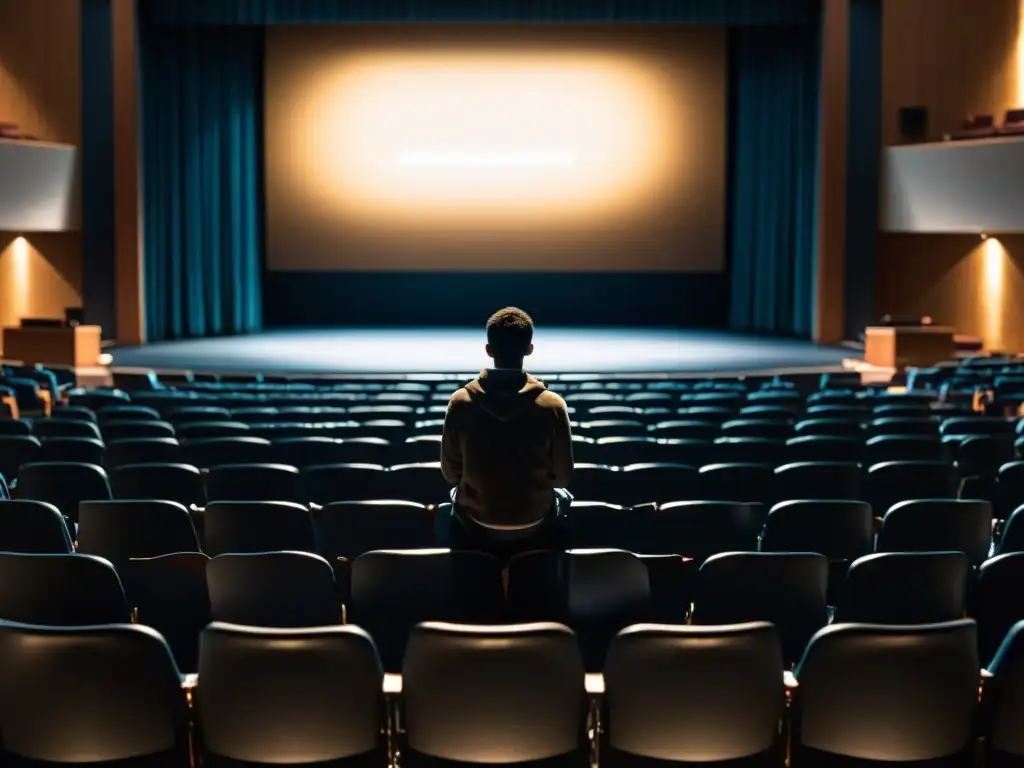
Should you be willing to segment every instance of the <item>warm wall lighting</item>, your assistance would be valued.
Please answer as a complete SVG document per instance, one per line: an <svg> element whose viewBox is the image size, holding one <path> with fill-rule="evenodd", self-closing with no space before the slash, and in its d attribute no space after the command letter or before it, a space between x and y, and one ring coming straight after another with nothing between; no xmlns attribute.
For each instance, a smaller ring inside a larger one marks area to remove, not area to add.
<svg viewBox="0 0 1024 768"><path fill-rule="evenodd" d="M1024 0L1019 0L1018 15L1018 24L1015 50L1016 76L1016 99L1013 106L1024 106Z"/></svg>
<svg viewBox="0 0 1024 768"><path fill-rule="evenodd" d="M982 269L982 294L981 298L982 312L982 336L987 347L991 349L1001 349L1003 338L1003 317L1007 298L1007 282L1006 269L1009 256L1000 240L993 237L987 239L981 247Z"/></svg>
<svg viewBox="0 0 1024 768"><path fill-rule="evenodd" d="M4 296L10 303L9 316L16 320L29 315L29 301L31 285L31 245L25 237L19 235L10 243L6 255L10 259L8 276L11 282L10 289L2 291Z"/></svg>

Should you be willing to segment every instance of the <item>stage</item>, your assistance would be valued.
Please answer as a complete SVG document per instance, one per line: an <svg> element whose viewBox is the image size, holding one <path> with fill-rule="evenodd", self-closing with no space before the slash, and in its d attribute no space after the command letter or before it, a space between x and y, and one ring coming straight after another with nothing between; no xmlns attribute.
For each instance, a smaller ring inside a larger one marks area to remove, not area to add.
<svg viewBox="0 0 1024 768"><path fill-rule="evenodd" d="M112 367L213 372L259 372L285 374L331 374L472 373L486 366L484 329L450 328L340 328L319 330L277 331L244 336L188 340L110 349ZM529 369L541 374L582 373L704 375L714 373L744 374L841 370L844 359L859 356L849 349L816 345L810 342L716 332L651 329L541 328L535 336L536 353L526 362Z"/></svg>

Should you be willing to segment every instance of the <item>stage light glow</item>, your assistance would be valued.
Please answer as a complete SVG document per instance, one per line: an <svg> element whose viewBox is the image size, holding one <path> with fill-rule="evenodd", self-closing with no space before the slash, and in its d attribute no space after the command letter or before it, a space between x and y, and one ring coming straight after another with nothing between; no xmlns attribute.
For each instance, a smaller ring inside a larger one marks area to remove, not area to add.
<svg viewBox="0 0 1024 768"><path fill-rule="evenodd" d="M537 168L563 169L572 167L576 161L575 153L567 151L499 150L470 151L450 150L407 150L399 153L396 159L399 165L408 168L457 170L511 170Z"/></svg>

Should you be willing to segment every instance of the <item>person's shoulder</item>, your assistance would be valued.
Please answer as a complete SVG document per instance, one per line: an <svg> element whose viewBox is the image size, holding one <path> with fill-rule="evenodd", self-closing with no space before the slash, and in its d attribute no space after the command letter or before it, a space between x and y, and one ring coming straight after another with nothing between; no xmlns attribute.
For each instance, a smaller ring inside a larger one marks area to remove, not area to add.
<svg viewBox="0 0 1024 768"><path fill-rule="evenodd" d="M565 400L558 394L550 390L546 389L539 394L534 403L543 408L556 411L567 411L567 406Z"/></svg>
<svg viewBox="0 0 1024 768"><path fill-rule="evenodd" d="M471 404L472 400L471 396L466 387L461 387L450 396L448 404L448 410L450 411L454 408Z"/></svg>

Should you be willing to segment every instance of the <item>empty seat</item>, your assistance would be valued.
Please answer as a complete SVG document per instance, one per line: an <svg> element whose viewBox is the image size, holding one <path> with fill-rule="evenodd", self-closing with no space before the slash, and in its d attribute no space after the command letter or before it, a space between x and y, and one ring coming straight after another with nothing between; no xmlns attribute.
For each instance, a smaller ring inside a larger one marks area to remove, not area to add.
<svg viewBox="0 0 1024 768"><path fill-rule="evenodd" d="M636 554L647 570L650 596L650 621L671 624L682 624L686 623L692 596L692 590L700 563L694 559L673 554Z"/></svg>
<svg viewBox="0 0 1024 768"><path fill-rule="evenodd" d="M309 509L301 504L285 501L212 501L205 507L204 522L204 551L212 557L227 553L251 553L284 550L307 552L316 552L316 540L312 518Z"/></svg>
<svg viewBox="0 0 1024 768"><path fill-rule="evenodd" d="M695 558L701 562L712 555L724 552L757 550L757 537L762 525L763 513L754 505L735 502L720 502L684 501L661 505L653 514L652 539L666 552Z"/></svg>
<svg viewBox="0 0 1024 768"><path fill-rule="evenodd" d="M99 409L96 415L101 426L109 422L126 420L137 421L147 420L154 421L161 421L160 413L154 408L141 405L119 404L106 406Z"/></svg>
<svg viewBox="0 0 1024 768"><path fill-rule="evenodd" d="M101 434L99 428L94 422L76 419L54 417L50 418L35 419L33 423L33 434L41 439L56 438L86 438L101 439Z"/></svg>
<svg viewBox="0 0 1024 768"><path fill-rule="evenodd" d="M872 436L889 435L938 436L939 426L938 422L930 417L886 417L874 419L867 423L866 428L868 434Z"/></svg>
<svg viewBox="0 0 1024 768"><path fill-rule="evenodd" d="M151 420L116 420L102 423L102 434L105 441L154 438L175 438L175 431L172 425L166 422Z"/></svg>
<svg viewBox="0 0 1024 768"><path fill-rule="evenodd" d="M827 623L828 560L822 555L813 553L761 553L742 552L718 554L709 558L700 567L694 589L692 621L696 624L734 624L753 621L767 621L776 625L780 633L784 659L791 664L798 661L810 637Z"/></svg>
<svg viewBox="0 0 1024 768"><path fill-rule="evenodd" d="M928 499L955 499L957 494L958 480L955 468L949 463L930 461L893 461L869 466L864 491L866 500L870 502L876 515L883 515L894 505L905 500Z"/></svg>
<svg viewBox="0 0 1024 768"><path fill-rule="evenodd" d="M726 437L743 437L762 438L776 440L784 440L791 436L793 429L792 420L746 418L727 421L721 425L721 436Z"/></svg>
<svg viewBox="0 0 1024 768"><path fill-rule="evenodd" d="M891 435L879 435L869 439L864 443L863 458L866 467L887 462L908 461L949 461L949 449L935 436Z"/></svg>
<svg viewBox="0 0 1024 768"><path fill-rule="evenodd" d="M596 439L615 436L646 436L647 428L643 422L633 419L609 419L604 420L581 422L578 428L581 434Z"/></svg>
<svg viewBox="0 0 1024 768"><path fill-rule="evenodd" d="M603 667L609 643L618 631L632 624L650 620L653 612L649 573L645 564L634 554L620 550L572 550L568 552L539 552L513 559L508 576L508 615L516 622L553 621L568 624L577 634L585 667L589 671L600 671Z"/></svg>
<svg viewBox="0 0 1024 768"><path fill-rule="evenodd" d="M211 620L211 610L206 578L206 569L209 558L203 553L175 553L152 558L132 559L121 566L120 573L129 603L137 613L139 622L155 629L166 639L181 670L186 673L194 673L197 667L198 636Z"/></svg>
<svg viewBox="0 0 1024 768"><path fill-rule="evenodd" d="M785 450L785 444L783 440L754 437L720 437L714 441L714 449L715 461L721 464L759 464L775 466L784 460Z"/></svg>
<svg viewBox="0 0 1024 768"><path fill-rule="evenodd" d="M1003 465L1013 460L1013 444L1011 439L993 436L969 436L961 441L955 449L955 461L960 477L977 477L996 478Z"/></svg>
<svg viewBox="0 0 1024 768"><path fill-rule="evenodd" d="M434 760L467 764L514 765L584 760L587 703L583 683L583 669L574 636L568 628L555 624L471 627L432 623L418 625L412 632L403 667L403 695L406 737L411 762Z"/></svg>
<svg viewBox="0 0 1024 768"><path fill-rule="evenodd" d="M396 445L394 449L396 463L405 464L437 461L441 454L441 437L439 433L435 434L420 435L408 438L403 442Z"/></svg>
<svg viewBox="0 0 1024 768"><path fill-rule="evenodd" d="M585 501L608 501L613 482L613 468L606 465L596 464L576 463L569 487L575 498Z"/></svg>
<svg viewBox="0 0 1024 768"><path fill-rule="evenodd" d="M0 552L10 552L30 554L65 554L73 552L73 544L63 517L58 509L52 505L41 501L21 500L1 500L0 505Z"/></svg>
<svg viewBox="0 0 1024 768"><path fill-rule="evenodd" d="M790 463L815 461L860 462L864 451L864 444L859 438L851 437L838 437L812 434L799 436L787 440L783 454L783 461Z"/></svg>
<svg viewBox="0 0 1024 768"><path fill-rule="evenodd" d="M226 465L264 463L270 460L272 447L270 441L263 438L247 437L228 437L192 440L183 445L183 460L187 463L203 469Z"/></svg>
<svg viewBox="0 0 1024 768"><path fill-rule="evenodd" d="M608 501L629 506L650 503L662 503L697 498L699 494L699 476L697 470L687 465L661 462L657 463L633 464L624 467L611 478Z"/></svg>
<svg viewBox="0 0 1024 768"><path fill-rule="evenodd" d="M761 464L741 463L708 464L700 468L700 493L702 499L750 503L770 503L775 491L774 473L772 467Z"/></svg>
<svg viewBox="0 0 1024 768"><path fill-rule="evenodd" d="M845 588L836 610L835 621L883 624L921 624L954 620L963 617L968 593L971 568L968 558L961 552L939 553L883 553L865 556L854 562L847 573Z"/></svg>
<svg viewBox="0 0 1024 768"><path fill-rule="evenodd" d="M35 460L39 462L72 462L103 465L105 454L105 444L97 438L71 437L60 437L58 438L44 438Z"/></svg>
<svg viewBox="0 0 1024 768"><path fill-rule="evenodd" d="M162 438L146 438L110 441L106 445L104 464L108 470L113 470L119 467L131 464L146 464L161 463L172 464L181 462L181 447L175 438L164 437Z"/></svg>
<svg viewBox="0 0 1024 768"><path fill-rule="evenodd" d="M31 435L32 431L31 422L24 420L9 418L0 418L0 436L26 436Z"/></svg>
<svg viewBox="0 0 1024 768"><path fill-rule="evenodd" d="M439 461L394 465L381 480L385 486L379 490L378 498L394 498L412 501L427 505L437 505L450 500L451 486L442 475Z"/></svg>
<svg viewBox="0 0 1024 768"><path fill-rule="evenodd" d="M380 498L379 492L384 484L385 467L371 464L333 464L308 467L302 470L303 498L307 502L322 505L337 501L359 501Z"/></svg>
<svg viewBox="0 0 1024 768"><path fill-rule="evenodd" d="M84 463L40 462L24 465L18 474L18 484L14 490L15 498L49 502L58 508L63 515L76 523L80 501L109 500L111 496L107 475L101 467Z"/></svg>
<svg viewBox="0 0 1024 768"><path fill-rule="evenodd" d="M873 523L871 507L865 502L848 500L791 500L776 505L769 511L759 547L766 552L817 552L834 561L851 561L870 553L873 547Z"/></svg>
<svg viewBox="0 0 1024 768"><path fill-rule="evenodd" d="M206 493L200 471L194 466L182 464L129 464L115 469L110 477L115 499L152 499L173 501L186 506L194 505L201 506L206 503Z"/></svg>
<svg viewBox="0 0 1024 768"><path fill-rule="evenodd" d="M783 659L777 628L766 621L728 626L690 626L638 625L623 630L613 639L604 671L605 703L601 761L611 766L634 765L636 760L661 761L670 764L710 764L761 757L765 765L779 763L780 748L779 723L782 718L785 698L782 674Z"/></svg>
<svg viewBox="0 0 1024 768"><path fill-rule="evenodd" d="M145 765L154 768L170 768L188 763L188 708L182 691L180 674L164 640L152 629L135 625L64 628L2 624L0 628L0 720L6 764L83 765Z"/></svg>
<svg viewBox="0 0 1024 768"><path fill-rule="evenodd" d="M313 466L350 463L364 463L386 465L391 461L392 445L384 438L362 438L338 439L322 436L311 436L275 440L272 449L273 461L303 469Z"/></svg>
<svg viewBox="0 0 1024 768"><path fill-rule="evenodd" d="M993 515L991 505L988 501L936 499L904 501L895 505L885 514L876 547L879 552L963 551L973 564L979 564L988 556L991 544Z"/></svg>
<svg viewBox="0 0 1024 768"><path fill-rule="evenodd" d="M393 500L335 502L313 510L319 552L330 560L342 557L350 559L369 551L384 549L416 549L434 546L434 518L426 506L413 502Z"/></svg>
<svg viewBox="0 0 1024 768"><path fill-rule="evenodd" d="M382 689L383 674L372 639L359 627L339 626L298 629L269 629L214 623L203 631L200 643L199 675L202 682L197 697L197 716L204 762L256 765L385 765L387 760L382 727L384 708Z"/></svg>
<svg viewBox="0 0 1024 768"><path fill-rule="evenodd" d="M246 625L289 628L318 626L341 623L341 605L337 594L333 569L323 558L310 553L276 551L263 553L225 554L212 558L207 567L207 579L213 620Z"/></svg>
<svg viewBox="0 0 1024 768"><path fill-rule="evenodd" d="M567 515L569 545L571 549L618 548L638 553L654 551L657 547L653 529L654 506L650 505L641 506L634 509L601 502L578 501L572 504L571 513Z"/></svg>
<svg viewBox="0 0 1024 768"><path fill-rule="evenodd" d="M206 422L229 421L231 417L229 409L213 406L182 406L169 409L167 413L168 420L175 424L201 423Z"/></svg>
<svg viewBox="0 0 1024 768"><path fill-rule="evenodd" d="M1 553L0 558L0 619L28 624L71 626L129 623L131 618L122 585L112 565L106 560L86 554L25 554Z"/></svg>
<svg viewBox="0 0 1024 768"><path fill-rule="evenodd" d="M982 662L985 666L990 663L1004 638L1013 626L1024 618L1024 590L1020 589L1024 581L1024 552L1014 552L997 556L986 561L977 569L977 577L972 598L972 615L978 621L979 647Z"/></svg>
<svg viewBox="0 0 1024 768"><path fill-rule="evenodd" d="M103 557L119 567L130 558L146 558L179 552L199 552L199 545L195 530L187 509L181 504L171 501L144 500L84 501L79 510L78 552Z"/></svg>
<svg viewBox="0 0 1024 768"><path fill-rule="evenodd" d="M297 468L283 465L269 464L235 464L212 467L205 478L207 498L211 501L276 501L299 502L303 501L303 495L300 472Z"/></svg>
<svg viewBox="0 0 1024 768"><path fill-rule="evenodd" d="M1020 726L1024 712L1024 621L1011 626L988 668L992 678L985 680L982 695L982 710L985 714L984 732L986 752L985 765L995 768L1009 768L1021 765L1024 760L1024 734Z"/></svg>
<svg viewBox="0 0 1024 768"><path fill-rule="evenodd" d="M650 434L659 439L668 438L677 438L707 440L712 440L718 436L720 425L710 421L700 421L692 420L670 420L657 423L651 426Z"/></svg>
<svg viewBox="0 0 1024 768"><path fill-rule="evenodd" d="M800 684L795 696L799 714L793 740L794 764L833 764L839 760L879 761L889 765L947 764L968 765L973 723L977 707L979 668L974 621L964 620L944 624L907 627L844 625L826 627L813 638L794 674Z"/></svg>
<svg viewBox="0 0 1024 768"><path fill-rule="evenodd" d="M843 499L856 500L861 497L861 467L855 463L817 461L788 464L778 467L775 471L775 498L779 501L795 499Z"/></svg>
<svg viewBox="0 0 1024 768"><path fill-rule="evenodd" d="M385 671L400 671L409 631L418 623L433 620L488 623L499 620L503 594L499 564L494 558L475 552L454 552L444 549L429 550L387 550L364 553L352 562L350 576L351 581L347 620L366 629L375 640Z"/></svg>
<svg viewBox="0 0 1024 768"><path fill-rule="evenodd" d="M793 430L795 436L821 436L859 438L863 436L864 432L860 422L854 419L834 418L808 418L795 424Z"/></svg>

